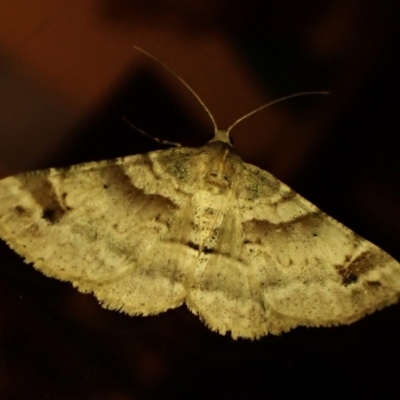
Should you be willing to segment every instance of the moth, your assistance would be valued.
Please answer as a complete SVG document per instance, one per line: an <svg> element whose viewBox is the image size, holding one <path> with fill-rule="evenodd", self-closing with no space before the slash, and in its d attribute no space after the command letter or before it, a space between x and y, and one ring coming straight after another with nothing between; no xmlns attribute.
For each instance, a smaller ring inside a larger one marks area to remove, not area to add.
<svg viewBox="0 0 400 400"><path fill-rule="evenodd" d="M211 117L215 127L214 137L204 146L197 148L178 147L106 161L85 163L64 169L50 169L25 173L0 180L0 237L27 262L47 276L70 282L81 292L94 294L103 307L132 315L154 315L184 304L212 330L222 334L230 333L234 339L241 337L253 339L269 334L280 334L298 326L318 327L352 323L368 314L398 301L400 290L400 264L385 252L324 213L269 173L243 161L234 152L228 132L238 123L264 106L240 119L226 131L218 129L213 118L199 97L194 93Z"/></svg>

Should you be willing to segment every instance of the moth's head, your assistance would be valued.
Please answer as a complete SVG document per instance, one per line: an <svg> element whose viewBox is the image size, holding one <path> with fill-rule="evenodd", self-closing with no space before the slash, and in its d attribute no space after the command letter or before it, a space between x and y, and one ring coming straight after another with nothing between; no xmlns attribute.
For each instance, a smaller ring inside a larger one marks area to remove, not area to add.
<svg viewBox="0 0 400 400"><path fill-rule="evenodd" d="M228 144L231 147L233 147L233 142L228 130L224 130L216 129L213 137L209 142L209 143L218 141L221 142Z"/></svg>

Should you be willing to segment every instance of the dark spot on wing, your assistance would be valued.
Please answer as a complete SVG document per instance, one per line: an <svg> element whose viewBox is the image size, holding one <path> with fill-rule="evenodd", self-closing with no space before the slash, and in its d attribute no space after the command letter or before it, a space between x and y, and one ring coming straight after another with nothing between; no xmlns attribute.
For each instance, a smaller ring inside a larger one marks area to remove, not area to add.
<svg viewBox="0 0 400 400"><path fill-rule="evenodd" d="M60 200L58 197L51 181L46 177L49 175L49 171L42 171L38 172L23 174L18 177L21 183L21 188L31 193L32 196L35 201L43 210L42 217L50 223L53 224L59 221L70 208L65 203L65 194Z"/></svg>
<svg viewBox="0 0 400 400"><path fill-rule="evenodd" d="M206 254L210 254L215 253L215 250L207 247L203 248L203 253Z"/></svg>
<svg viewBox="0 0 400 400"><path fill-rule="evenodd" d="M231 255L219 252L212 248L206 247L201 248L198 244L194 243L191 241L190 241L186 243L187 246L191 248L204 254L218 254L231 258Z"/></svg>
<svg viewBox="0 0 400 400"><path fill-rule="evenodd" d="M345 274L342 279L342 283L345 287L346 286L356 283L358 280L358 276L352 273L348 273L350 274Z"/></svg>
<svg viewBox="0 0 400 400"><path fill-rule="evenodd" d="M199 245L196 244L191 241L190 241L186 243L187 246L197 251L199 250Z"/></svg>
<svg viewBox="0 0 400 400"><path fill-rule="evenodd" d="M347 286L356 283L362 275L375 268L379 267L380 262L379 258L379 254L375 254L367 251L362 253L353 259L349 261L349 257L345 257L345 260L349 263L346 265L336 265L335 267L337 271L342 278L342 285Z"/></svg>
<svg viewBox="0 0 400 400"><path fill-rule="evenodd" d="M27 214L27 210L23 207L19 205L18 205L14 207L15 212L19 215L21 215L19 216L25 215Z"/></svg>
<svg viewBox="0 0 400 400"><path fill-rule="evenodd" d="M42 218L46 220L50 223L53 224L60 220L64 213L64 210L63 210L59 208L47 208L43 210L42 214Z"/></svg>

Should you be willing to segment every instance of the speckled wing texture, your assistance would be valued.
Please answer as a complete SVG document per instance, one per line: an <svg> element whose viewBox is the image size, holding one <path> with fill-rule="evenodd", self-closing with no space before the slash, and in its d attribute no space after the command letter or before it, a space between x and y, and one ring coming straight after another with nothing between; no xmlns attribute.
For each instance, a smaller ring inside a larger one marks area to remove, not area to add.
<svg viewBox="0 0 400 400"><path fill-rule="evenodd" d="M232 337L257 338L269 334L278 334L299 326L327 326L350 323L374 311L397 301L400 290L400 265L391 256L331 218L268 173L242 161L224 141L214 140L199 148L175 148L113 160L83 164L66 169L52 169L13 176L0 181L0 235L13 249L47 276L70 282L81 291L94 293L104 307L135 315L156 314L186 303L190 310L199 316L209 328L221 334L230 333Z"/></svg>

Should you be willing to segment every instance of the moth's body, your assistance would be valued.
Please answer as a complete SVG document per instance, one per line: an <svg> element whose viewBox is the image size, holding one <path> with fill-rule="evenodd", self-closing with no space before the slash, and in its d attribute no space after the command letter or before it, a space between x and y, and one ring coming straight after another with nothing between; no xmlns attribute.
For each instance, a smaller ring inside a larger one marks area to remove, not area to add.
<svg viewBox="0 0 400 400"><path fill-rule="evenodd" d="M233 337L256 338L269 333L278 334L299 325L312 326L325 326L350 323L375 310L398 301L400 290L400 264L382 250L358 236L325 214L268 173L242 161L232 150L227 131L218 131L213 140L199 148L174 148L114 160L82 164L66 169L53 169L18 175L0 180L0 236L15 250L46 275L71 282L81 291L93 293L105 307L136 315L156 314L184 303L212 329L223 334L230 331Z"/></svg>

